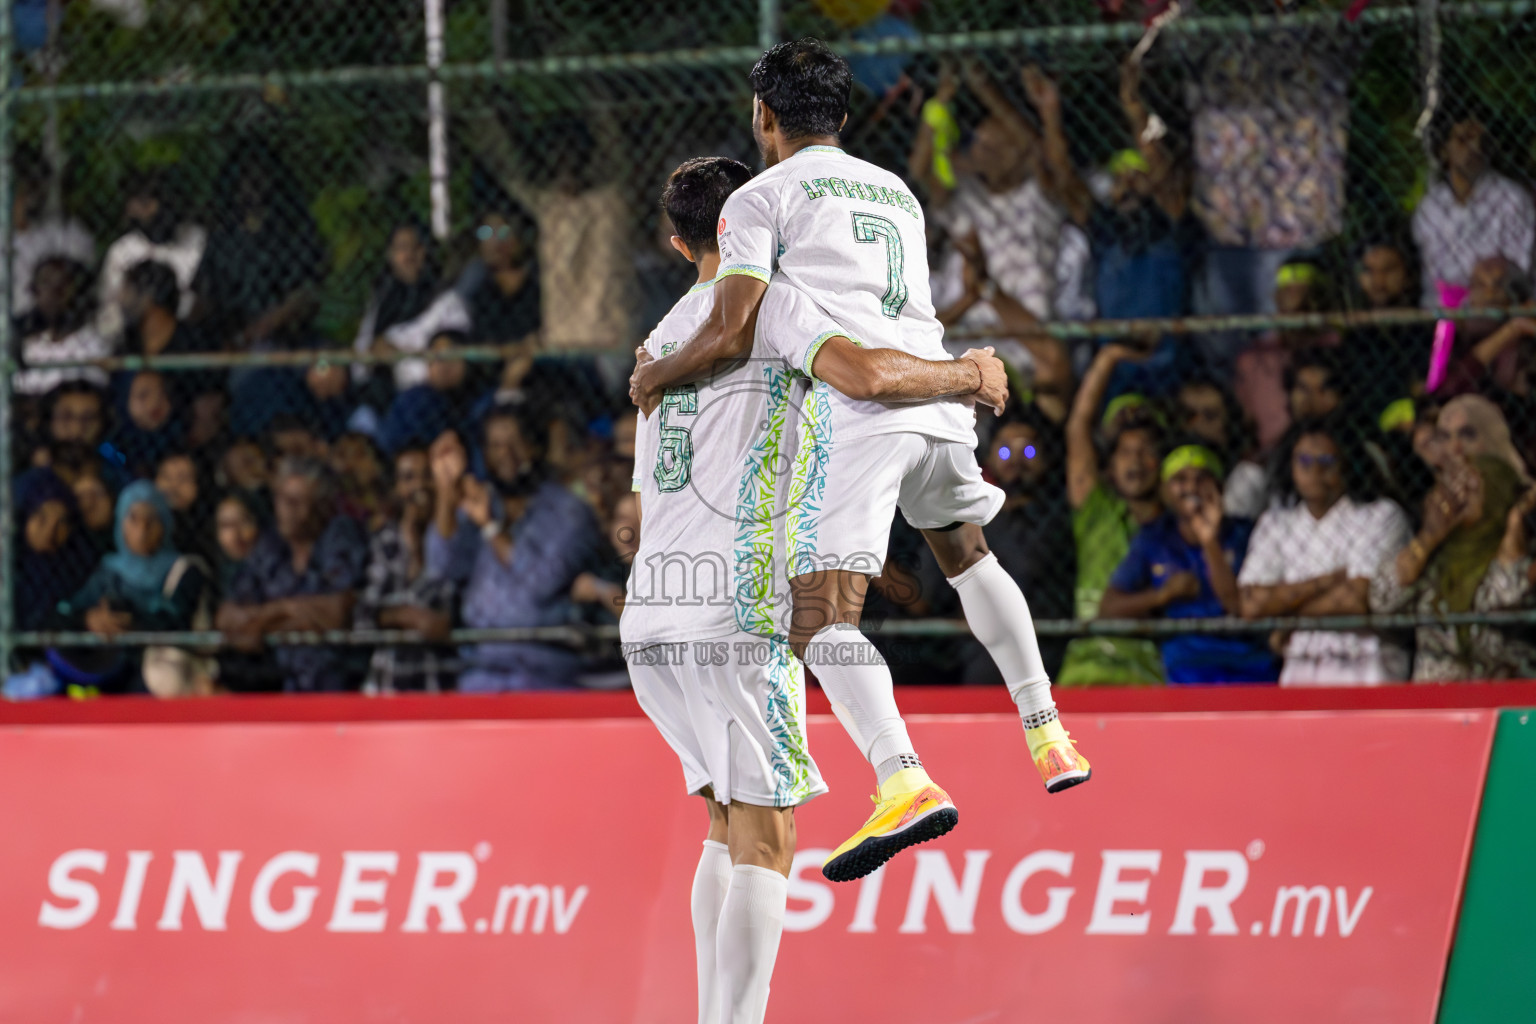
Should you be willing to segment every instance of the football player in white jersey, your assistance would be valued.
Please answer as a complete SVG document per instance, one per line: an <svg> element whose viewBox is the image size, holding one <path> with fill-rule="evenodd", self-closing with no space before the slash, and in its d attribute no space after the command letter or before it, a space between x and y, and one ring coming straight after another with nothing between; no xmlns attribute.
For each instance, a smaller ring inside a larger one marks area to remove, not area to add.
<svg viewBox="0 0 1536 1024"><path fill-rule="evenodd" d="M654 408L643 406L636 439L635 489L640 493L641 530L620 624L637 700L681 760L687 791L705 798L710 822L691 897L699 980L699 1021L729 1024L761 1022L781 930L794 847L794 808L826 790L805 743L803 668L787 643L789 601L782 531L792 466L789 447L805 381L783 358L795 336L771 332L766 321L746 359L706 381L668 389ZM662 201L675 229L672 245L698 266L698 281L651 333L639 358L662 358L691 339L710 313L719 261L715 228L725 199L751 177L744 164L719 157L688 160L670 176ZM985 351L930 363L905 353L869 351L854 355L859 373L902 376L896 394L914 398L981 389L975 399L999 405L1007 400L1003 365ZM790 289L771 293L782 323L814 322L820 332L831 328Z"/></svg>
<svg viewBox="0 0 1536 1024"><path fill-rule="evenodd" d="M989 552L981 529L1002 507L1003 492L983 479L975 457L974 411L959 400L891 405L890 382L853 371L859 350L886 349L942 360L942 333L930 298L923 211L899 177L847 154L838 146L852 77L846 62L818 40L806 38L767 50L750 74L755 93L753 129L768 169L730 196L718 225L721 265L709 316L692 340L670 355L638 366L630 384L638 402L651 402L660 389L700 379L751 352L754 336L763 331L792 339L790 357L810 379L786 520L793 602L790 646L813 667L836 713L877 773L876 809L870 820L831 855L822 870L834 882L863 877L902 849L948 831L957 819L953 804L922 767L895 702L890 672L858 627L869 578L881 572L895 509L925 536L961 603L970 627L997 663L1019 710L1032 758L1049 793L1087 781L1091 771L1059 721L1027 605L1019 587ZM789 309L773 297L795 293L809 300Z"/></svg>

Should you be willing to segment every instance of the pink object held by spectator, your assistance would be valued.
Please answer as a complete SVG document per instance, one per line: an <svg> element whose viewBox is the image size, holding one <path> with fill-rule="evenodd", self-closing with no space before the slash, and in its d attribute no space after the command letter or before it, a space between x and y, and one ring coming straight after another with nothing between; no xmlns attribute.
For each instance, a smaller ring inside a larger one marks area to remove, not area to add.
<svg viewBox="0 0 1536 1024"><path fill-rule="evenodd" d="M1426 391L1433 394L1445 380L1455 341L1455 320L1441 319L1436 322L1430 363L1426 381ZM1436 284L1440 305L1448 309L1460 308L1468 293L1468 287L1437 280Z"/></svg>

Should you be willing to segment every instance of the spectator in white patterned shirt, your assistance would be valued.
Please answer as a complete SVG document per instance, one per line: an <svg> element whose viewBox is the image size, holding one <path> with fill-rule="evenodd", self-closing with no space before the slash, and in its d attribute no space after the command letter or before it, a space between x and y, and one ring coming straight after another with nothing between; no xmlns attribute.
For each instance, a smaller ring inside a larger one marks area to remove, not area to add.
<svg viewBox="0 0 1536 1024"><path fill-rule="evenodd" d="M1413 215L1413 233L1422 258L1422 301L1425 306L1440 305L1437 282L1465 286L1470 283L1474 266L1485 257L1503 256L1524 271L1529 271L1536 238L1536 206L1524 188L1489 168L1491 141L1485 118L1470 111L1449 112L1441 123L1439 144L1436 148L1442 167L1442 177L1429 190Z"/></svg>
<svg viewBox="0 0 1536 1024"><path fill-rule="evenodd" d="M1303 421L1292 427L1280 445L1277 463L1279 501L1260 517L1238 578L1242 616L1246 618L1362 614L1369 611L1370 582L1382 560L1405 544L1411 532L1406 514L1395 503L1379 498L1370 490L1373 476L1355 431L1336 419ZM1281 685L1373 685L1405 679L1409 668L1407 653L1373 632L1299 631L1287 638Z"/></svg>

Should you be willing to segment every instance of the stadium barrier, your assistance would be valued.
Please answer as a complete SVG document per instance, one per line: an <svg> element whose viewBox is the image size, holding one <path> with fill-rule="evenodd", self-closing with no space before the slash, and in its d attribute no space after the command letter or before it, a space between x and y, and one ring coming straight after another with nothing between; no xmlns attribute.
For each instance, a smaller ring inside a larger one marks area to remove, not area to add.
<svg viewBox="0 0 1536 1024"><path fill-rule="evenodd" d="M6 707L0 715L0 816L23 823L0 852L0 1019L221 1022L260 1019L440 1021L675 1021L692 1015L692 952L686 897L705 817L679 790L675 761L626 694L451 699L260 698L164 703L133 701ZM799 846L770 1019L1376 1022L1434 1021L1498 716L1492 706L1531 703L1536 683L1352 691L1129 691L1064 694L1097 777L1069 797L1047 798L1034 782L1001 690L907 691L915 738L963 809L962 827L855 885L831 887L816 869L861 810L867 770L832 718L812 718L813 752L834 789L799 815ZM1528 925L1493 907L1487 893L1531 883L1487 845L1522 841L1510 822L1530 788L1532 745L1506 714L1484 809L1462 938L1471 952Z"/></svg>

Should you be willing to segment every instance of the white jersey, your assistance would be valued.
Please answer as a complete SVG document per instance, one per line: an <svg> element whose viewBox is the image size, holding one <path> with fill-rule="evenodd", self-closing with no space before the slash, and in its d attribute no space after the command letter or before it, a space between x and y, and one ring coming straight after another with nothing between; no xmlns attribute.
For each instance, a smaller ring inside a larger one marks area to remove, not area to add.
<svg viewBox="0 0 1536 1024"><path fill-rule="evenodd" d="M620 627L623 644L632 649L649 645L724 637L740 631L765 636L786 633L789 600L782 542L783 516L791 472L792 444L805 383L789 369L782 354L769 352L761 330L749 361L708 381L669 389L650 418L638 418L634 483L641 506L640 546L633 560ZM691 288L644 342L648 352L658 359L690 340L710 314L714 300L712 281Z"/></svg>
<svg viewBox="0 0 1536 1024"><path fill-rule="evenodd" d="M776 270L856 343L867 347L894 348L928 360L950 360L931 298L923 210L898 176L834 147L812 146L801 150L744 184L725 202L718 232L722 275L747 274L768 282ZM975 413L970 403L952 398L913 405L854 401L816 381L805 413L825 442L905 431L975 445ZM825 336L802 337L790 359L806 375Z"/></svg>

